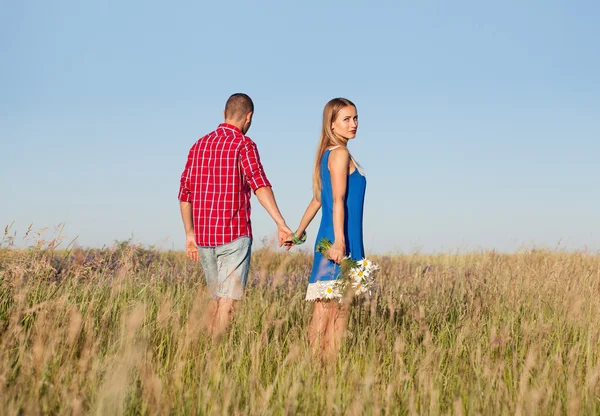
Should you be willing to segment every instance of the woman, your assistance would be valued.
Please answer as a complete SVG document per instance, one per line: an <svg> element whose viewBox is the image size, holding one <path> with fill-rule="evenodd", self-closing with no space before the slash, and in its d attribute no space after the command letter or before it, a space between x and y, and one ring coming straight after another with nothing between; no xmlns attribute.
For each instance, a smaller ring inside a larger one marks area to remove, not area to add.
<svg viewBox="0 0 600 416"><path fill-rule="evenodd" d="M315 250L313 267L307 291L306 300L315 301L314 310L309 331L309 339L314 351L322 351L328 359L335 355L348 324L348 304L326 299L327 288L332 288L340 272L339 264L345 256L358 260L364 257L362 226L363 208L366 180L359 165L350 154L347 147L348 142L355 137L358 125L358 117L355 105L349 100L342 98L335 98L328 102L324 109L322 129L318 145L313 176L313 196L292 239L297 244L303 241L306 229L320 208L323 208L321 222L316 241L325 238L334 243L325 256Z"/></svg>

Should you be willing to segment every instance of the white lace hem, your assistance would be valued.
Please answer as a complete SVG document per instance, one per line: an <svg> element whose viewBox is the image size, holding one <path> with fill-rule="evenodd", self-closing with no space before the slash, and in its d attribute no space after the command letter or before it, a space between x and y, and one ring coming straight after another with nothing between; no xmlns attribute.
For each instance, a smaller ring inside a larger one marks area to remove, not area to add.
<svg viewBox="0 0 600 416"><path fill-rule="evenodd" d="M326 290L329 288L333 288L335 284L336 280L328 280L326 281L318 281L313 283L309 283L307 290L306 296L305 300L310 301L318 300L323 299L332 299L326 297Z"/></svg>

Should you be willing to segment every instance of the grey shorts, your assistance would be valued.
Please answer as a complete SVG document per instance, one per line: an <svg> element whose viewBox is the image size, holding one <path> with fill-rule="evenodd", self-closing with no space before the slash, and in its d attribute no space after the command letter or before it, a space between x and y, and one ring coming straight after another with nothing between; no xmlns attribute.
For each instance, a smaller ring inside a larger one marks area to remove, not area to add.
<svg viewBox="0 0 600 416"><path fill-rule="evenodd" d="M199 247L198 250L200 259L205 275L210 294L213 299L222 298L226 298L240 300L247 282L250 263L252 239L248 237L241 237L229 243L221 246L213 247Z"/></svg>

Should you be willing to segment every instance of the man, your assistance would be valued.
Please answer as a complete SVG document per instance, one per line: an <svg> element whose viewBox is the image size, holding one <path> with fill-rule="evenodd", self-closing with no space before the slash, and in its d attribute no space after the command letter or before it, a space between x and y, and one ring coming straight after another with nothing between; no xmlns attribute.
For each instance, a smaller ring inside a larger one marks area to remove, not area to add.
<svg viewBox="0 0 600 416"><path fill-rule="evenodd" d="M254 106L249 95L238 93L232 95L227 101L224 112L225 121L216 130L201 138L192 146L181 179L179 194L180 208L186 234L186 253L188 258L195 262L200 261L204 270L211 297L206 325L209 333L218 338L226 329L232 318L237 301L241 299L247 280L251 255L252 233L250 217L250 199L252 190L277 225L280 247L291 232L278 208L269 182L263 169L255 143L245 135L251 126Z"/></svg>

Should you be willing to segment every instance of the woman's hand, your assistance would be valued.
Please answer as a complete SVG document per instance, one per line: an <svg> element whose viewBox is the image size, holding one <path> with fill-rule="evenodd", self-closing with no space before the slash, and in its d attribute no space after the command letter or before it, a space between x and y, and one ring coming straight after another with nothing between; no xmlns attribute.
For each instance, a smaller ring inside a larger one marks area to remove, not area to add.
<svg viewBox="0 0 600 416"><path fill-rule="evenodd" d="M282 243L285 247L285 250L288 251L290 250L292 246L302 244L306 241L306 232L302 231L303 232L297 231L295 232L297 233L290 233L286 236L283 238Z"/></svg>
<svg viewBox="0 0 600 416"><path fill-rule="evenodd" d="M294 244L293 243L293 233L290 233L286 235L283 240L283 245L286 251L289 251Z"/></svg>
<svg viewBox="0 0 600 416"><path fill-rule="evenodd" d="M343 259L344 259L346 251L345 243L336 241L333 244L329 249L327 253L328 258L338 264L340 264Z"/></svg>

